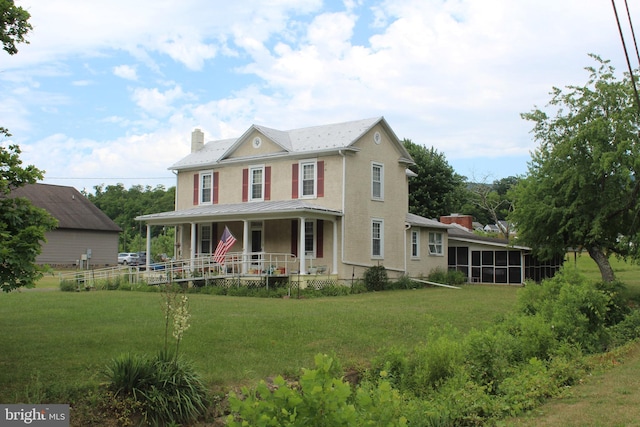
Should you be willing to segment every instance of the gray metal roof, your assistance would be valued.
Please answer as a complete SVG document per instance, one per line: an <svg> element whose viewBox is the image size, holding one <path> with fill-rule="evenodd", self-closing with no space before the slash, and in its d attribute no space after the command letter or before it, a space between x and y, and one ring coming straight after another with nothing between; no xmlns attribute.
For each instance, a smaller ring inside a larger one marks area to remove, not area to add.
<svg viewBox="0 0 640 427"><path fill-rule="evenodd" d="M135 220L158 224L175 224L187 221L210 220L239 220L249 218L271 218L294 217L302 214L324 216L342 216L341 211L306 202L302 200L287 200L279 201L248 202L244 203L198 206L188 209L151 214L139 216Z"/></svg>
<svg viewBox="0 0 640 427"><path fill-rule="evenodd" d="M29 184L11 191L10 196L26 198L34 205L47 211L58 220L58 229L69 229L103 231L118 232L123 231L109 217L73 187L44 184Z"/></svg>
<svg viewBox="0 0 640 427"><path fill-rule="evenodd" d="M449 229L451 228L448 224L444 224L438 221L430 219L425 218L411 213L407 213L405 219L407 223L414 226L445 229Z"/></svg>
<svg viewBox="0 0 640 427"><path fill-rule="evenodd" d="M367 119L295 129L286 131L279 130L253 124L240 138L214 141L207 142L201 150L191 153L171 166L169 170L178 170L194 168L204 166L212 166L225 160L233 153L238 146L242 145L253 131L258 131L281 147L284 155L291 155L332 151L349 148L363 135L376 125L381 124L394 141L400 153L400 159L413 164L411 157L383 117L376 117Z"/></svg>
<svg viewBox="0 0 640 427"><path fill-rule="evenodd" d="M479 235L467 230L463 227L456 224L451 224L452 226L449 231L449 239L454 240L484 244L502 247L510 247L515 249L530 250L530 247L519 245L512 245L508 239L503 239Z"/></svg>

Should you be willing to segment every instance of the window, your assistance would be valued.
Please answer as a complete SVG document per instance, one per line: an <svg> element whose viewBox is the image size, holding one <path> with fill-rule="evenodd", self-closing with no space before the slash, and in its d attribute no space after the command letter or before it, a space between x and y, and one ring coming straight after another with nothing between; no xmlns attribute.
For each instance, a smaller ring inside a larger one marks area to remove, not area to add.
<svg viewBox="0 0 640 427"><path fill-rule="evenodd" d="M420 243L419 242L419 231L415 230L412 230L411 235L411 254L412 258L419 258L420 255L419 250Z"/></svg>
<svg viewBox="0 0 640 427"><path fill-rule="evenodd" d="M212 235L211 237L212 229L211 225L200 225L200 254L207 254L211 253L211 243Z"/></svg>
<svg viewBox="0 0 640 427"><path fill-rule="evenodd" d="M305 257L311 257L315 258L315 226L315 221L305 221Z"/></svg>
<svg viewBox="0 0 640 427"><path fill-rule="evenodd" d="M383 252L384 242L384 235L383 220L378 219L374 219L372 222L372 249L371 253L373 258L383 258L384 254Z"/></svg>
<svg viewBox="0 0 640 427"><path fill-rule="evenodd" d="M384 169L382 164L376 163L372 163L372 180L371 197L376 200L384 200Z"/></svg>
<svg viewBox="0 0 640 427"><path fill-rule="evenodd" d="M430 232L429 235L429 253L432 255L443 255L443 240L442 233Z"/></svg>
<svg viewBox="0 0 640 427"><path fill-rule="evenodd" d="M211 171L207 172L200 172L200 187L199 204L211 204L213 200L213 196L212 192L213 188L213 175Z"/></svg>
<svg viewBox="0 0 640 427"><path fill-rule="evenodd" d="M307 162L300 162L300 184L301 186L300 191L301 197L316 197L316 183L317 179L316 170L316 161L309 161Z"/></svg>
<svg viewBox="0 0 640 427"><path fill-rule="evenodd" d="M257 200L264 200L264 166L259 167L254 167L250 168L249 172L250 182L249 184L250 188L250 200L256 201Z"/></svg>

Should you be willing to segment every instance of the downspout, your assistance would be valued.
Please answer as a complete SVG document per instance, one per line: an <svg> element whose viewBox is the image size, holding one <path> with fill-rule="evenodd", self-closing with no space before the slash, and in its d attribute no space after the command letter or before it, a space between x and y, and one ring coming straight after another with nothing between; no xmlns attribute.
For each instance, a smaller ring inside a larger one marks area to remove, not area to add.
<svg viewBox="0 0 640 427"><path fill-rule="evenodd" d="M345 234L345 222L346 190L346 157L345 153L341 150L337 151L342 158L342 196L341 205L342 214L341 223L341 261L344 265L346 263L345 258L344 246Z"/></svg>
<svg viewBox="0 0 640 427"><path fill-rule="evenodd" d="M407 266L408 268L407 261L407 235L409 234L412 227L410 223L405 223L404 240L404 274L407 275ZM413 246L413 242L411 239L412 244Z"/></svg>

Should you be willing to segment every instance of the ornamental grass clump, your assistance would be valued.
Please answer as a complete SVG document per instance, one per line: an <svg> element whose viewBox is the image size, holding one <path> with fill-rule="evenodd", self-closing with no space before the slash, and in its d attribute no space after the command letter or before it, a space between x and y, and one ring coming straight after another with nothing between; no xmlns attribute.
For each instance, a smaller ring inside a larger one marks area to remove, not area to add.
<svg viewBox="0 0 640 427"><path fill-rule="evenodd" d="M195 371L192 365L179 354L180 344L186 330L190 327L189 320L188 298L179 288L167 287L162 291L162 305L165 327L164 348L154 357L130 353L124 354L114 359L106 368L106 375L109 380L109 390L113 397L113 408L121 407L123 402L130 406L131 417L149 425L161 425L187 423L194 421L207 410L207 389L201 378ZM169 339L170 335L175 339L175 348L171 348Z"/></svg>

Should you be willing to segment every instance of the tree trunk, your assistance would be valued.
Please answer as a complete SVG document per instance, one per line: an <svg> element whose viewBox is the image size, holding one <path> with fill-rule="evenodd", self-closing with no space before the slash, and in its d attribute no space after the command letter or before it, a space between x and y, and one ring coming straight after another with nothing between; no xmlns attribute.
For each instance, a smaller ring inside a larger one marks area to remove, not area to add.
<svg viewBox="0 0 640 427"><path fill-rule="evenodd" d="M587 249L590 256L596 263L600 271L603 282L613 282L615 279L615 275L612 268L608 258L604 253L600 247L588 247Z"/></svg>

